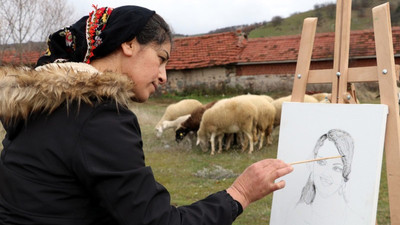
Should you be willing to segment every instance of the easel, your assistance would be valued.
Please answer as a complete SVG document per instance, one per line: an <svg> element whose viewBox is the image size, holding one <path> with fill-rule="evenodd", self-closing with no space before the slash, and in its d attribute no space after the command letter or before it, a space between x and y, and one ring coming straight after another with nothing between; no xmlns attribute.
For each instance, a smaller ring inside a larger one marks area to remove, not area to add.
<svg viewBox="0 0 400 225"><path fill-rule="evenodd" d="M334 62L333 69L315 70L310 70L310 66L315 34L317 22L317 18L307 18L304 20L296 69L292 93L292 102L303 102L306 89L307 83L332 83L332 103L357 103L355 92L354 83L360 82L378 82L379 84L381 103L388 105L389 111L387 121L385 141L385 148L388 184L391 225L400 225L400 129L399 108L397 96L397 87L396 83L399 66L395 65L394 59L392 35L390 16L389 3L382 4L372 9L377 63L377 66L367 67L348 68L349 54L351 14L351 0L337 0L335 35Z"/></svg>

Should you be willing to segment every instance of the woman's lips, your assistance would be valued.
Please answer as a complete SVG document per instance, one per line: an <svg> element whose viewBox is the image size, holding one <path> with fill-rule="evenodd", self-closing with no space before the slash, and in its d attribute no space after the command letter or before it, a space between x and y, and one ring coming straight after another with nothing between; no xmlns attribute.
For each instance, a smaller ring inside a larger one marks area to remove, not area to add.
<svg viewBox="0 0 400 225"><path fill-rule="evenodd" d="M328 178L324 177L320 177L321 184L325 186L329 186L333 184L332 180Z"/></svg>
<svg viewBox="0 0 400 225"><path fill-rule="evenodd" d="M157 84L153 83L151 84L155 87L154 88L156 92L158 87Z"/></svg>

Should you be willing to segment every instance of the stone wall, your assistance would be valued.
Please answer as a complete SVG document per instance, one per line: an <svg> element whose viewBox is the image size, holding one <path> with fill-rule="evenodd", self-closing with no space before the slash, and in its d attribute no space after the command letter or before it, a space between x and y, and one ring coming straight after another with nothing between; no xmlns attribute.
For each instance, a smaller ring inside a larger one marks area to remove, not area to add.
<svg viewBox="0 0 400 225"><path fill-rule="evenodd" d="M238 88L248 92L255 93L278 92L292 92L294 74L274 74L252 75L236 75L236 68L232 66L233 67L217 67L187 70L172 71L172 70L167 71L168 80L167 84L162 91L168 93L175 92L180 93L184 91L191 90L198 88L206 88L212 91L222 91L227 88L232 89ZM310 84L306 87L308 91L319 92L330 92L331 88L331 85L315 84Z"/></svg>
<svg viewBox="0 0 400 225"><path fill-rule="evenodd" d="M169 92L182 92L187 89L199 87L215 88L222 84L225 84L227 79L227 69L224 67L213 67L211 68L198 69L188 70L171 70L167 71L168 80L167 84L164 89L164 91Z"/></svg>

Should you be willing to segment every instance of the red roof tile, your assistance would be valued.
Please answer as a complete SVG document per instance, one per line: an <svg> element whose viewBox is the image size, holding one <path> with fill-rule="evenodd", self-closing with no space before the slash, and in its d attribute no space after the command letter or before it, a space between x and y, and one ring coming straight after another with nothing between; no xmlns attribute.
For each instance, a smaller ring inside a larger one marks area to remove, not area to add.
<svg viewBox="0 0 400 225"><path fill-rule="evenodd" d="M240 42L240 37L234 32L229 32L217 34L194 37L175 39L174 47L171 54L171 59L166 69L185 69L206 67L229 64L240 63L259 63L289 61L296 61L298 53L300 41L300 35L263 38L253 38ZM350 37L350 57L375 57L375 52L374 33L372 29L370 30L352 31ZM333 59L334 53L334 45L335 37L333 32L331 33L320 33L315 36L312 59ZM394 50L394 54L400 54L400 27L393 27L392 30Z"/></svg>
<svg viewBox="0 0 400 225"><path fill-rule="evenodd" d="M238 58L243 47L243 43L239 43L240 37L234 32L229 32L227 33L222 33L192 37L184 38L178 38L174 40L173 48L169 62L166 69L186 69L230 64L238 62Z"/></svg>
<svg viewBox="0 0 400 225"><path fill-rule="evenodd" d="M294 36L287 36L267 38L261 38L249 39L245 48L239 58L241 59L237 62L269 62L284 61L288 60L292 61L297 59L300 42L300 35ZM358 57L375 57L375 48L374 33L372 29L370 30L352 31L350 35L350 50L349 54L351 58ZM315 36L312 59L333 59L334 53L334 48L335 34L333 33L322 33ZM393 27L392 31L394 50L394 54L400 54L400 27Z"/></svg>
<svg viewBox="0 0 400 225"><path fill-rule="evenodd" d="M32 51L22 53L22 56L20 57L19 53L14 50L10 50L12 51L6 51L2 53L1 63L4 64L11 64L15 65L24 64L35 64L39 57L43 54L42 52Z"/></svg>

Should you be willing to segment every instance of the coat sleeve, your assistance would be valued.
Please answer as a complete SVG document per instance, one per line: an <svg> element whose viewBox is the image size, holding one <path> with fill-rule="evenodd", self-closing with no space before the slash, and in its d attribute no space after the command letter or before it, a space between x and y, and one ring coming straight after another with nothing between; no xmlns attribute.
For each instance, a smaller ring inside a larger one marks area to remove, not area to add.
<svg viewBox="0 0 400 225"><path fill-rule="evenodd" d="M199 224L209 225L216 224L220 225L231 224L236 217L235 204L230 195L223 191L212 194L204 199L187 206L175 207L170 205L170 196L168 192L163 186L156 182L150 167L145 166L140 128L136 117L130 110L109 105L102 105L97 108L86 121L81 130L78 145L78 152L76 172L80 180L91 193L94 198L98 199L99 203L110 212L120 225L131 224L169 224L173 225L188 224L194 225Z"/></svg>

